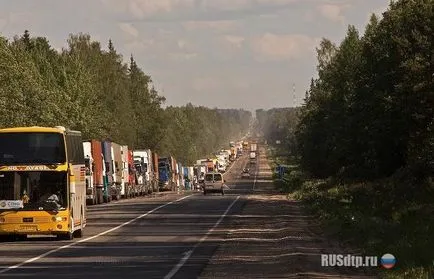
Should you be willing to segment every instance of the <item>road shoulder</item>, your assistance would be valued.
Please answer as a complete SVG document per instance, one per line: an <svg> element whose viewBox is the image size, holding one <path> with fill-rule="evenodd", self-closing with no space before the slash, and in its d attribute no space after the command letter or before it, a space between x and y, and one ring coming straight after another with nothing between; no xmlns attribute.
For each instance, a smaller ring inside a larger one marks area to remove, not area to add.
<svg viewBox="0 0 434 279"><path fill-rule="evenodd" d="M348 254L353 252L341 248L338 244L323 237L313 217L304 214L302 206L299 202L287 199L286 195L278 194L271 190L271 171L263 149L259 158L258 178L255 187L256 192L252 195L248 196L246 204L241 213L237 215L228 216L226 239L222 243L201 274L200 278L292 278L296 277L313 278L377 278L372 276L365 275L364 271L353 268L331 268L321 267L321 254L329 254L333 253Z"/></svg>

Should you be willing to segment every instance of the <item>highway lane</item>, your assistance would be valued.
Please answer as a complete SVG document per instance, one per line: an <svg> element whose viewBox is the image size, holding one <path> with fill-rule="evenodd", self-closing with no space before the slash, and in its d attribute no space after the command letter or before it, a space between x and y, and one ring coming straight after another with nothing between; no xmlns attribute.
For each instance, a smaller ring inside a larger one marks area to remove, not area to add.
<svg viewBox="0 0 434 279"><path fill-rule="evenodd" d="M249 164L249 155L247 151L241 158L239 158L233 168L229 170L225 175L228 179L229 183L227 183L230 188L226 193L233 194L237 194L239 195L252 193L259 168L258 163L253 166ZM250 178L241 178L241 173L244 168L250 168Z"/></svg>
<svg viewBox="0 0 434 279"><path fill-rule="evenodd" d="M217 194L205 196L201 193L170 194L166 196L151 199L142 198L89 207L88 212L88 225L85 231L85 237L71 241L53 241L46 238L19 242L0 243L0 277L13 278L60 278L118 278L124 275L130 278L194 278L198 276L226 234L224 227L229 220L228 216L239 213L246 202L240 194L251 192L254 179L240 179L240 174L248 159L245 155L234 163L225 176L229 188L224 196Z"/></svg>

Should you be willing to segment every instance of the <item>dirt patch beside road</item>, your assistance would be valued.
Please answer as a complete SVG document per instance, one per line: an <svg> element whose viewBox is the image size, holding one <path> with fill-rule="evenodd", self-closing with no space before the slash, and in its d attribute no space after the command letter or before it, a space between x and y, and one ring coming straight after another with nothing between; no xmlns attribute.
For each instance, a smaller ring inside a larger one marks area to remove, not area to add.
<svg viewBox="0 0 434 279"><path fill-rule="evenodd" d="M321 267L321 254L329 254L334 253L347 254L352 252L347 250L343 251L340 247L336 247L327 240L312 232L310 223L314 223L310 216L302 214L300 203L293 201L288 201L284 195L249 195L247 203L240 215L231 216L230 229L226 239L216 252L203 272L200 278L292 278L296 277L309 278L377 278L365 275L361 271L357 276L355 268L329 268Z"/></svg>
<svg viewBox="0 0 434 279"><path fill-rule="evenodd" d="M286 195L276 194L268 194L261 191L261 194L249 195L245 206L240 215L227 216L227 236L225 240L217 250L207 266L203 271L200 278L377 278L369 274L379 268L371 268L364 270L348 267L331 268L321 267L321 254L356 254L355 252L340 247L335 243L322 237L314 219L310 216L305 215L299 202L287 199ZM264 185L269 189L269 183L264 182L256 184L259 191ZM264 168L267 173L270 171Z"/></svg>

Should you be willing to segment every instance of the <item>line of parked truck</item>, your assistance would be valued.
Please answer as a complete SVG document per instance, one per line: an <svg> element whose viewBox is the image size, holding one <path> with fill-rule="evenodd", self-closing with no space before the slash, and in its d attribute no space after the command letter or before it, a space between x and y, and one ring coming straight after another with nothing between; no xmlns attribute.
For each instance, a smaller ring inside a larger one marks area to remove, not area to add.
<svg viewBox="0 0 434 279"><path fill-rule="evenodd" d="M223 149L213 155L212 158L208 158L197 160L195 167L197 180L198 184L203 184L205 175L208 172L216 172L225 173L228 168L229 168L231 163L241 156L243 152L243 141L238 142L236 143L232 141L229 149Z"/></svg>
<svg viewBox="0 0 434 279"><path fill-rule="evenodd" d="M209 158L198 160L195 166L183 166L172 156L161 156L149 149L131 150L128 146L115 143L110 141L89 140L83 142L86 171L86 200L89 205L105 203L123 198L131 198L161 191L175 191L176 189L199 190L204 180L204 175L208 172L217 172L224 173L233 161L241 155L246 142L230 142L230 148L221 150Z"/></svg>

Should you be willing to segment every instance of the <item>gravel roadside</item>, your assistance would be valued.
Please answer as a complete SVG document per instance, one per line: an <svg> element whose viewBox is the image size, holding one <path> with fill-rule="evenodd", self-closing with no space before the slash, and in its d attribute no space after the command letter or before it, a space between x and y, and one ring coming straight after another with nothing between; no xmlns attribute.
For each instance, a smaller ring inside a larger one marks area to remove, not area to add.
<svg viewBox="0 0 434 279"><path fill-rule="evenodd" d="M247 197L247 201L240 215L230 215L227 229L228 233L225 240L219 247L199 278L355 278L378 278L366 273L374 274L376 267L364 270L346 267L333 268L321 267L321 254L355 254L355 252L341 247L336 243L321 236L313 218L304 214L301 203L287 199L286 195L272 193L272 184L271 171L263 147L260 151L258 178L254 188L257 192Z"/></svg>

